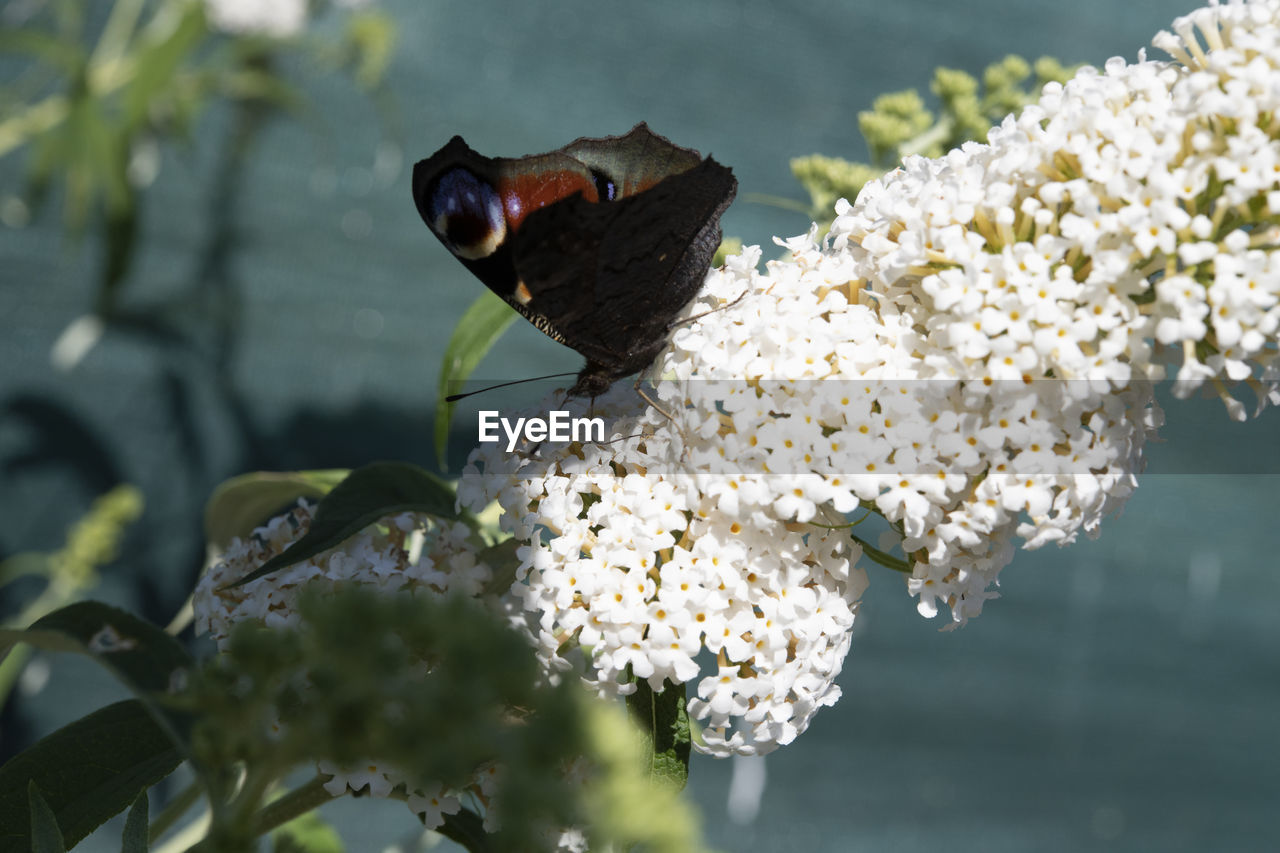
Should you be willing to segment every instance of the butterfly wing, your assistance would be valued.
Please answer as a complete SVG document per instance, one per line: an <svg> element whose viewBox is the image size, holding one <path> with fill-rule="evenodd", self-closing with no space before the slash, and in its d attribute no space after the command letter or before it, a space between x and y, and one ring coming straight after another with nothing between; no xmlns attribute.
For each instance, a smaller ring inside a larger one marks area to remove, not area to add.
<svg viewBox="0 0 1280 853"><path fill-rule="evenodd" d="M430 158L415 164L413 195L422 219L453 254L490 288L549 336L578 350L588 361L573 392L597 394L615 379L644 367L661 348L672 319L698 290L720 238L719 219L737 191L730 169L652 133L643 122L621 137L581 138L554 152L515 159L483 157L457 137Z"/></svg>
<svg viewBox="0 0 1280 853"><path fill-rule="evenodd" d="M592 203L576 196L533 212L512 239L512 261L518 280L529 297L524 307L530 315L546 317L568 344L588 358L588 367L609 381L634 372L648 364L664 344L671 321L698 291L720 240L719 218L735 196L736 182L730 170L709 157L685 172L666 177L646 190L610 203Z"/></svg>

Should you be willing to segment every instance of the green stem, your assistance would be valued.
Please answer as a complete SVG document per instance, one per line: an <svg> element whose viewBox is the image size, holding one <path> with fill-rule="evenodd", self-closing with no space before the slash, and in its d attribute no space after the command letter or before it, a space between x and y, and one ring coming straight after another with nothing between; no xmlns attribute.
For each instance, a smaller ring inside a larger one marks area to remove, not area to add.
<svg viewBox="0 0 1280 853"><path fill-rule="evenodd" d="M91 57L91 64L99 64L117 59L124 54L128 44L134 33L137 21L145 4L145 0L115 0L110 15Z"/></svg>
<svg viewBox="0 0 1280 853"><path fill-rule="evenodd" d="M316 776L306 784L273 801L263 808L253 817L252 832L255 837L266 833L334 799L334 795L330 794L323 786L326 779Z"/></svg>
<svg viewBox="0 0 1280 853"><path fill-rule="evenodd" d="M866 556L882 566L906 574L912 574L912 564L906 560L894 557L876 548L852 533L851 538L861 546Z"/></svg>
<svg viewBox="0 0 1280 853"><path fill-rule="evenodd" d="M27 663L32 653L32 647L26 644L20 644L13 648L0 664L0 709L4 706L23 669Z"/></svg>
<svg viewBox="0 0 1280 853"><path fill-rule="evenodd" d="M744 193L741 198L744 203L759 204L796 212L809 216L810 212L810 206L797 200L775 195L760 193Z"/></svg>
<svg viewBox="0 0 1280 853"><path fill-rule="evenodd" d="M170 829L201 796L203 789L198 782L192 782L164 807L158 816L151 823L149 829L149 840L153 842Z"/></svg>
<svg viewBox="0 0 1280 853"><path fill-rule="evenodd" d="M850 529L859 525L865 521L873 514L871 510L866 510L864 515L861 518L838 525L831 525L813 521L808 522L810 525L830 530Z"/></svg>
<svg viewBox="0 0 1280 853"><path fill-rule="evenodd" d="M930 128L917 136L902 143L898 148L899 159L903 159L909 155L921 153L934 144L941 144L950 136L955 126L955 120L948 115L942 118Z"/></svg>

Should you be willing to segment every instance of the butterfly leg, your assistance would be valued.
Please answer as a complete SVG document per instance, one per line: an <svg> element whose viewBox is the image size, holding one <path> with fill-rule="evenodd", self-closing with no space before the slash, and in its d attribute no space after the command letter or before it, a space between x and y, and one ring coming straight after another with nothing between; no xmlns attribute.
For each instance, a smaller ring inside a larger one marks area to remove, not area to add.
<svg viewBox="0 0 1280 853"><path fill-rule="evenodd" d="M682 450L681 455L682 460L687 459L688 445L687 437L682 426L673 415L656 402L642 387L642 380L638 378L635 383L634 387L639 396L643 399L655 410L661 414L671 423L680 434Z"/></svg>
<svg viewBox="0 0 1280 853"><path fill-rule="evenodd" d="M699 313L691 317L675 322L670 326L668 331L683 326L689 325L707 316L730 308L736 305L746 297L747 291L744 292L731 301L716 307Z"/></svg>

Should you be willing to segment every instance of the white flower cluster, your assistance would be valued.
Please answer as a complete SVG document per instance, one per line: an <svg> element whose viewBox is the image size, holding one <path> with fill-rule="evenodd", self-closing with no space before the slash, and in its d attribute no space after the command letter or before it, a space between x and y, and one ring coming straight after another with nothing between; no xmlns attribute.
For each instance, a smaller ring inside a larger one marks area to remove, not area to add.
<svg viewBox="0 0 1280 853"><path fill-rule="evenodd" d="M306 25L308 16L308 0L205 0L205 11L208 22L213 29L236 35L258 35L276 38L288 38L301 32Z"/></svg>
<svg viewBox="0 0 1280 853"><path fill-rule="evenodd" d="M269 627L297 627L301 618L295 607L303 586L312 591L358 586L389 595L410 593L442 596L451 593L477 597L493 575L489 566L477 560L475 548L467 540L472 531L463 522L443 522L426 514L409 512L387 517L334 548L244 584L231 586L307 533L312 520L312 507L302 500L295 509L254 530L248 539L234 539L221 559L210 566L197 585L192 601L197 633L208 633L222 651L226 647L233 627L248 620ZM407 779L394 767L374 762L344 769L322 761L320 771L332 777L324 786L333 795L367 788L369 794L384 797ZM462 806L457 792L440 789L424 791L408 785L407 805L422 817L427 828L435 828ZM491 765L477 769L473 789L488 797L493 793L495 772Z"/></svg>
<svg viewBox="0 0 1280 853"><path fill-rule="evenodd" d="M274 38L287 38L298 35L307 25L309 13L309 0L204 0L206 18L213 29L236 35L264 36ZM369 0L336 0L336 5L350 7L362 6Z"/></svg>
<svg viewBox="0 0 1280 853"><path fill-rule="evenodd" d="M703 723L704 749L715 754L763 752L795 739L818 708L835 702L840 692L834 681L846 654L857 601L866 585L865 573L852 567L859 550L842 530L820 529L758 505L764 483L694 476L669 464L670 431L662 415L638 407L631 387L619 387L595 401L568 401L614 424L612 440L603 444L527 448L513 455L486 444L474 453L459 485L459 502L478 510L496 498L503 507L502 526L526 544L513 593L531 613L537 651L553 671L571 667L566 650L580 648L589 679L602 693L624 694L634 688L628 678L646 679L653 689L693 681L702 671L699 653L714 655L715 673L699 680L688 710Z"/></svg>
<svg viewBox="0 0 1280 853"><path fill-rule="evenodd" d="M639 407L629 387L595 401L594 414L614 417L614 437L604 445L530 448L511 456L491 444L475 451L459 497L475 510L497 499L508 530L526 544L516 592L537 624L537 647L551 668L567 668L566 649L581 647L590 682L620 692L627 675L686 684L702 674L698 654L715 654L716 673L699 679L690 712L706 722L705 749L714 753L764 751L792 739L831 700L864 579L849 534L820 524L860 506L882 515L898 536L920 611L931 617L945 603L956 626L980 612L1020 536L1027 548L1092 534L1135 488L1144 444L1163 419L1150 393L1167 359L1180 359L1178 391L1213 382L1237 419L1246 412L1223 383L1247 381L1262 403L1279 402L1276 334L1280 319L1280 263L1274 251L1280 212L1280 1L1202 9L1156 40L1185 64L1114 61L1046 89L1040 102L991 132L988 145L969 144L939 160L914 159L837 208L838 217L823 242L815 231L785 243L792 256L757 273L758 249L750 249L715 273L654 369L661 409ZM1210 50L1194 42L1198 27Z"/></svg>
<svg viewBox="0 0 1280 853"><path fill-rule="evenodd" d="M1209 383L1237 419L1247 415L1228 383L1246 383L1262 405L1280 402L1280 124L1280 0L1203 8L1155 40L1180 63L1114 61L1045 90L1040 102L990 132L988 145L969 144L937 160L915 158L845 203L825 239L814 231L784 243L791 256L759 272L760 249L750 247L713 274L655 367L658 406L645 405L625 382L594 401L551 402L613 423L605 443L477 448L459 486L459 502L476 512L497 501L504 529L519 541L520 567L509 598L524 608L532 642L551 673L576 671L603 693L626 693L634 679L695 686L688 710L703 723L703 750L716 754L765 752L794 739L821 706L831 704L866 576L855 564L865 551L885 564L896 559L851 537L844 516L861 508L887 521L921 614L949 608L952 627L981 612L1019 538L1030 548L1091 534L1134 490L1145 444L1163 418L1150 389L1173 361L1180 394ZM306 522L305 511L260 531L206 576L196 597L201 626L220 640L242 618L288 625L300 583L368 583L390 591L408 586L476 592L488 577L459 526L432 528L418 554L410 540L436 521L400 515L388 535L371 528L336 550L239 588L222 588L282 548ZM377 768L336 776L334 785L389 790L394 778ZM457 801L420 792L417 803L435 815Z"/></svg>

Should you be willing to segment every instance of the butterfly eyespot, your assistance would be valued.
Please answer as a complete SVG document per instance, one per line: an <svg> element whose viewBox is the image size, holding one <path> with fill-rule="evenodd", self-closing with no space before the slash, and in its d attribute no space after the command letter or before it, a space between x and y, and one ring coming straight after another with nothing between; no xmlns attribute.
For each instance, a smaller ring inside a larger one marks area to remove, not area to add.
<svg viewBox="0 0 1280 853"><path fill-rule="evenodd" d="M614 201L617 195L617 188L616 184L610 177L600 170L592 169L590 173L595 186L598 201Z"/></svg>
<svg viewBox="0 0 1280 853"><path fill-rule="evenodd" d="M476 259L489 256L500 247L506 237L506 219L500 196L491 185L464 168L459 167L449 170L438 177L430 191L427 208L432 229L457 256L468 259Z"/></svg>

